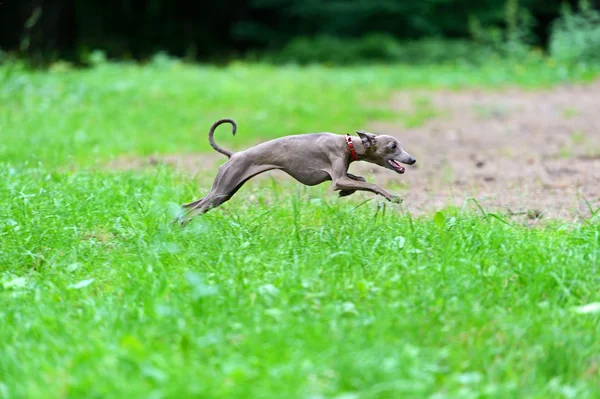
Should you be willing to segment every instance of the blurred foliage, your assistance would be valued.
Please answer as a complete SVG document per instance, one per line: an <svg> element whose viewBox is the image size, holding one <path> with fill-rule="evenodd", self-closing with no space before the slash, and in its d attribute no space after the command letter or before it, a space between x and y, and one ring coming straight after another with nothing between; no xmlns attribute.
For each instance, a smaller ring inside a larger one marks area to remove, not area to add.
<svg viewBox="0 0 600 399"><path fill-rule="evenodd" d="M422 0L417 2L406 0L226 0L212 3L156 0L56 0L52 2L41 0L0 3L0 48L27 57L34 62L59 58L88 63L94 50L103 50L109 58L132 59L145 59L162 50L173 56L196 60L219 61L254 54L271 54L282 51L284 55L266 57L278 61L296 59L301 62L324 60L342 62L368 59L377 61L402 59L417 56L417 60L438 59L444 46L439 44L444 39L452 40L446 49L450 56L472 56L462 40L475 38L477 46L484 45L499 53L521 54L531 45L545 47L548 42L552 24L560 15L563 0L484 0L476 2L465 0ZM414 40L428 39L421 48L415 48ZM427 52L432 50L435 54L431 57ZM600 5L597 0L592 8ZM340 50L349 52L344 56Z"/></svg>
<svg viewBox="0 0 600 399"><path fill-rule="evenodd" d="M432 38L400 42L390 35L382 34L370 34L358 39L342 39L332 36L318 36L313 38L303 37L293 39L280 50L274 51L260 52L249 57L278 64L291 63L305 64L316 63L328 63L340 65L389 62L413 64L433 64L454 63L458 60L472 64L479 64L498 54L489 47L476 42L463 39L452 39Z"/></svg>
<svg viewBox="0 0 600 399"><path fill-rule="evenodd" d="M591 8L589 1L581 1L579 9L575 11L568 7L564 8L561 18L554 24L553 29L550 46L551 55L556 59L563 62L586 63L596 63L600 62L600 12Z"/></svg>

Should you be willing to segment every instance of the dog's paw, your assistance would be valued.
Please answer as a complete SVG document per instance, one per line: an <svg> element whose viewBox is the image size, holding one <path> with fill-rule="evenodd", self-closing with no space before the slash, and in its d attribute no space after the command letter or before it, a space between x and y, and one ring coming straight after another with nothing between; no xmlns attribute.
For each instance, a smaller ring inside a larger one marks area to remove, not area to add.
<svg viewBox="0 0 600 399"><path fill-rule="evenodd" d="M396 204L399 204L403 202L403 198L402 198L398 196L393 196L389 198L389 201Z"/></svg>
<svg viewBox="0 0 600 399"><path fill-rule="evenodd" d="M354 190L342 190L340 191L339 192L339 197L343 197L351 195L356 191Z"/></svg>
<svg viewBox="0 0 600 399"><path fill-rule="evenodd" d="M180 227L184 227L188 224L190 220L188 219L186 219L182 216L178 216L171 220L170 225L179 225Z"/></svg>
<svg viewBox="0 0 600 399"><path fill-rule="evenodd" d="M366 182L366 179L363 177L355 175L348 173L347 172L347 176L352 179L358 181L362 182Z"/></svg>

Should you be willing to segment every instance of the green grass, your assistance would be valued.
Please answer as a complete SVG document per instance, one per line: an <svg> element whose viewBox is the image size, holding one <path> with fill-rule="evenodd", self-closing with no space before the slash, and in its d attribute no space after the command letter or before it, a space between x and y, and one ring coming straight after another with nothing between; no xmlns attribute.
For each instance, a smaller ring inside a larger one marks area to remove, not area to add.
<svg viewBox="0 0 600 399"><path fill-rule="evenodd" d="M525 71L529 80L490 66L470 72L446 66L421 70L399 67L278 69L238 65L223 69L175 65L142 67L109 65L86 71L25 72L16 67L0 69L0 268L0 398L109 397L146 398L247 398L508 398L583 398L600 396L600 313L576 313L573 308L599 300L600 222L596 216L582 224L552 221L535 228L506 223L493 216L486 217L469 202L463 210L444 209L440 214L418 218L376 199L362 205L360 198L336 199L327 184L309 189L289 182L263 180L244 187L241 194L182 229L169 224L179 204L207 191L211 175L196 181L169 169L123 172L88 167L120 155L205 151L207 126L216 118L230 115L240 121L239 135L227 146L241 146L276 135L315 130L346 131L383 117L418 122L368 105L382 102L398 88L488 86L526 83L531 87L562 81L554 66L541 65L535 81L532 71ZM416 100L424 115L435 116L425 100ZM579 81L583 72L574 70L566 78ZM220 133L219 142L228 142L228 135Z"/></svg>
<svg viewBox="0 0 600 399"><path fill-rule="evenodd" d="M571 307L599 300L600 225L596 224L573 226L556 224L542 229L509 226L493 218L486 220L468 213L447 212L445 220L410 219L397 208L359 207L324 195L325 188L298 189L292 197L279 185L249 191L257 198L235 197L225 211L212 211L183 230L169 225L174 207L198 188L164 169L151 174L80 173L66 176L39 167L16 173L5 167L0 170L2 180L0 222L2 273L0 277L0 385L9 397L189 397L195 395L202 397L330 397L351 392L362 398L423 397L436 393L459 397L562 397L560 391L574 392L578 398L596 396L600 345L598 315L573 313Z"/></svg>
<svg viewBox="0 0 600 399"><path fill-rule="evenodd" d="M49 166L70 164L89 165L123 154L140 155L205 151L209 149L205 134L212 123L222 117L234 117L239 123L239 135L234 138L224 132L219 132L219 142L234 149L243 148L257 141L290 134L324 131L343 133L368 127L368 122L380 119L391 119L413 127L436 115L436 110L416 98L416 110L393 110L384 105L396 90L430 88L498 87L513 85L534 88L565 82L585 81L598 76L600 69L559 66L548 62L520 65L497 63L478 68L451 65L417 68L406 66L341 67L279 68L263 65L235 64L226 68L192 66L176 62L156 63L146 66L105 64L91 70L75 70L59 65L49 72L26 72L19 64L0 66L0 159L14 161L40 161Z"/></svg>

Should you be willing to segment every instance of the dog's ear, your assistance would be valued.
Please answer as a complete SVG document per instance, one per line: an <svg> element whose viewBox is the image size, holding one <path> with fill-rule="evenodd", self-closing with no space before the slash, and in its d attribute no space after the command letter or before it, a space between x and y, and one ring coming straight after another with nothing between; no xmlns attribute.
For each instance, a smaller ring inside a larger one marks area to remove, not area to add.
<svg viewBox="0 0 600 399"><path fill-rule="evenodd" d="M356 132L359 136L361 139L363 145L368 148L375 145L375 141L376 135L371 133L366 132L361 130L362 131L356 131Z"/></svg>

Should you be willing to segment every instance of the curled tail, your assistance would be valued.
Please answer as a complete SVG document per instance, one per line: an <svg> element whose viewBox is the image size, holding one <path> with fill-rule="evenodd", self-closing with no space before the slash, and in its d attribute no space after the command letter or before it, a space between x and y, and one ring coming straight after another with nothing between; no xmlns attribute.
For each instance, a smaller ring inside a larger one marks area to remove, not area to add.
<svg viewBox="0 0 600 399"><path fill-rule="evenodd" d="M225 155L229 158L234 154L233 152L222 148L218 146L215 142L213 137L215 129L220 125L224 123L230 123L232 126L232 134L235 135L237 128L236 122L233 119L225 118L219 120L214 123L210 129L209 134L209 141L211 146L217 151Z"/></svg>

